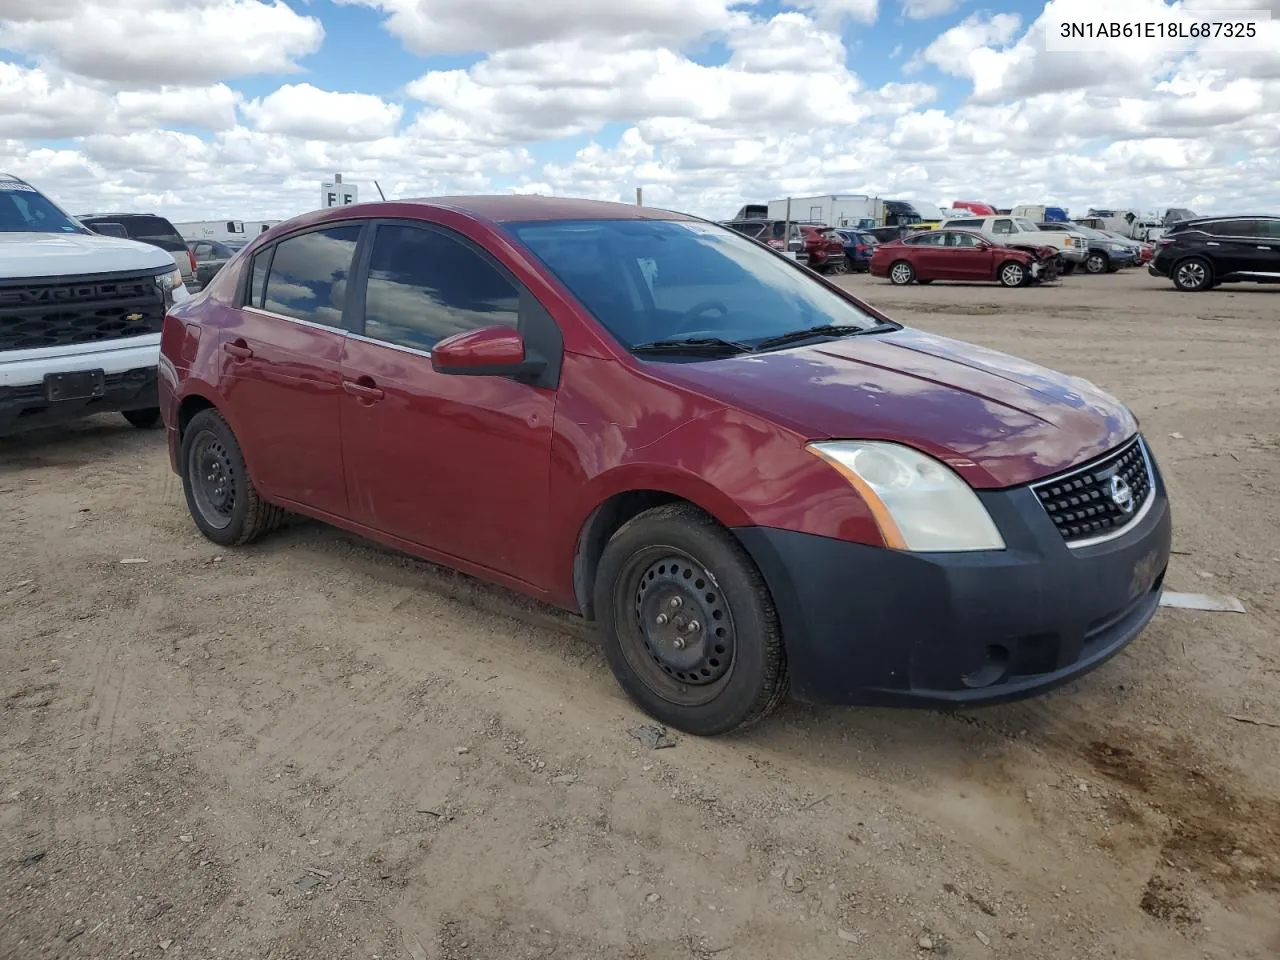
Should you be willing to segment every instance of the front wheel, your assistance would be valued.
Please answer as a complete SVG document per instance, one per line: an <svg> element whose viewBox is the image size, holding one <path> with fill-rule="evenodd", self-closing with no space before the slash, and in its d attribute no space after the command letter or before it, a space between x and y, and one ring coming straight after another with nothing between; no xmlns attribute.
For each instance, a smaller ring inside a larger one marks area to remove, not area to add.
<svg viewBox="0 0 1280 960"><path fill-rule="evenodd" d="M1173 283L1177 289L1186 292L1197 292L1209 289L1214 285L1211 267L1203 258L1193 257L1182 261L1176 265L1172 273Z"/></svg>
<svg viewBox="0 0 1280 960"><path fill-rule="evenodd" d="M909 285L915 278L915 273L914 269L910 263L904 260L900 260L892 264L889 271L889 279L896 285Z"/></svg>
<svg viewBox="0 0 1280 960"><path fill-rule="evenodd" d="M841 260L833 262L829 267L829 272L834 275L841 275L849 273L848 261L842 258Z"/></svg>
<svg viewBox="0 0 1280 960"><path fill-rule="evenodd" d="M128 410L122 411L122 415L129 424L140 429L150 429L156 427L161 421L161 410L157 407L134 410Z"/></svg>
<svg viewBox="0 0 1280 960"><path fill-rule="evenodd" d="M1093 274L1100 274L1108 271L1109 265L1109 261L1107 257L1100 253L1091 253L1085 261L1085 268L1088 273Z"/></svg>
<svg viewBox="0 0 1280 960"><path fill-rule="evenodd" d="M998 272L998 279L1003 286L1010 287L1022 286L1027 280L1029 274L1024 265L1016 261L1009 261L1002 264Z"/></svg>
<svg viewBox="0 0 1280 960"><path fill-rule="evenodd" d="M594 583L594 605L604 653L617 682L638 706L660 722L691 734L711 737L756 722L771 713L785 697L788 681L779 621L768 589L751 559L731 534L705 513L689 504L670 504L648 510L622 525L605 547Z"/></svg>
<svg viewBox="0 0 1280 960"><path fill-rule="evenodd" d="M197 527L207 539L224 546L243 545L278 527L283 515L283 510L263 500L249 477L242 451L232 429L215 409L205 409L194 416L183 434L181 446L181 475L189 510Z"/></svg>
<svg viewBox="0 0 1280 960"><path fill-rule="evenodd" d="M1075 272L1076 264L1074 261L1064 260L1061 271L1061 275L1066 276L1070 276Z"/></svg>

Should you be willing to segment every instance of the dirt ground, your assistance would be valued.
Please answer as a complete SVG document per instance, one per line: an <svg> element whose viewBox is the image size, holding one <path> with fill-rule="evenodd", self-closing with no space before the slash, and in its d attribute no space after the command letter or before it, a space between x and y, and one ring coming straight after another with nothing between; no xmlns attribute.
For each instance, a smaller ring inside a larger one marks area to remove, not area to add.
<svg viewBox="0 0 1280 960"><path fill-rule="evenodd" d="M909 957L1163 960L1280 956L1280 358L1280 289L1241 287L1183 296L1136 270L1031 290L937 284L899 289L861 276L847 284L904 321L1028 357L1088 378L1131 403L1171 484L1176 529L1170 589L1237 595L1246 614L1164 610L1128 651L1076 684L1037 701L954 714L785 706L773 720L739 735L649 750L627 732L646 720L623 697L580 623L317 524L298 522L251 549L223 551L196 535L158 432L137 432L116 416L0 442L0 957L401 958L408 960L903 958Z"/></svg>

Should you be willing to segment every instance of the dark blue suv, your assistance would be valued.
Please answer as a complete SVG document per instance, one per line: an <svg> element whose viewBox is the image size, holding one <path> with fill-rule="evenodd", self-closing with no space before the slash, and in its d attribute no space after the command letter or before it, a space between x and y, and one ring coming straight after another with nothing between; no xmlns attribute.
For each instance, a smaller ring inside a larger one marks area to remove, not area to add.
<svg viewBox="0 0 1280 960"><path fill-rule="evenodd" d="M850 272L868 272L872 254L878 241L875 236L867 232L850 228L836 228L836 232L842 239Z"/></svg>

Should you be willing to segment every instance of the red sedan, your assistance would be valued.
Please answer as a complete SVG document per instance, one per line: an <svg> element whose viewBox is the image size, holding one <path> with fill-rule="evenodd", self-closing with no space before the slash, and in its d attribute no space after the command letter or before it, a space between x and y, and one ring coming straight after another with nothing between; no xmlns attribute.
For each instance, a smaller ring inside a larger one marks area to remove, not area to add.
<svg viewBox="0 0 1280 960"><path fill-rule="evenodd" d="M236 254L200 294L168 311L161 336L160 399L171 459L196 527L217 545L244 545L272 531L287 511L323 521L578 613L596 625L610 667L627 694L659 721L696 734L718 734L766 716L786 695L821 703L921 704L1008 700L1053 687L1101 664L1140 633L1157 609L1170 548L1171 522L1164 482L1128 408L1084 380L901 325L796 261L714 223L652 208L560 198L502 196L369 203L314 212L277 225Z"/></svg>
<svg viewBox="0 0 1280 960"><path fill-rule="evenodd" d="M1018 248L996 244L980 234L964 230L942 229L914 234L899 240L877 246L871 259L869 271L872 276L887 277L893 284L928 283L938 280L993 282L1012 287L1056 279L1062 265L1058 253L1054 247Z"/></svg>

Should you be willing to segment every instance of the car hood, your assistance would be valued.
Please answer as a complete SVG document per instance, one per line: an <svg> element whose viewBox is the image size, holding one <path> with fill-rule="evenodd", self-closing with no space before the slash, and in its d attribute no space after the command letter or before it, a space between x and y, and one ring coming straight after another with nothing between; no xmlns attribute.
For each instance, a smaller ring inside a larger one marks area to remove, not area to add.
<svg viewBox="0 0 1280 960"><path fill-rule="evenodd" d="M1137 432L1136 420L1123 404L1088 381L971 344L910 329L889 333L850 337L797 348L690 364L663 364L665 378L795 431L808 439L879 439L903 442L947 462L975 488L1000 488L1027 483L1062 471L1114 448Z"/></svg>
<svg viewBox="0 0 1280 960"><path fill-rule="evenodd" d="M68 233L0 232L0 280L29 279L154 270L158 272L173 268L174 259L163 250L136 241L90 233L82 234Z"/></svg>

